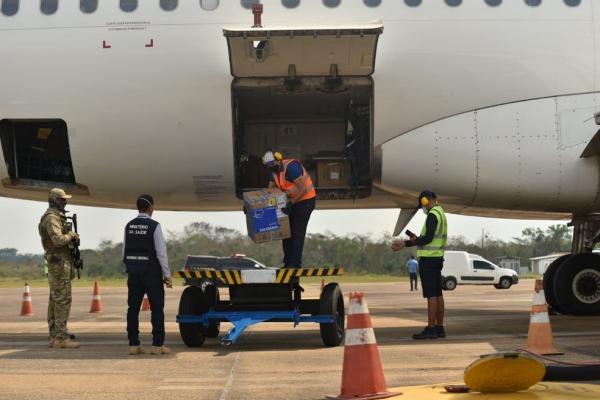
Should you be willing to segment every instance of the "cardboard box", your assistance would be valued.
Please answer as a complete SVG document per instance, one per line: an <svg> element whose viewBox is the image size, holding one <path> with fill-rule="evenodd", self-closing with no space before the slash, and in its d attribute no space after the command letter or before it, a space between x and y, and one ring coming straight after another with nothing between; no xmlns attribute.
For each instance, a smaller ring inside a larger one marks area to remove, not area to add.
<svg viewBox="0 0 600 400"><path fill-rule="evenodd" d="M287 205L287 197L285 193L278 189L261 189L263 190L245 192L243 195L247 226L249 236L254 242L259 243L285 239L291 237L289 217L281 211Z"/></svg>
<svg viewBox="0 0 600 400"><path fill-rule="evenodd" d="M349 185L351 170L349 161L345 160L317 160L317 187L322 188L347 188Z"/></svg>

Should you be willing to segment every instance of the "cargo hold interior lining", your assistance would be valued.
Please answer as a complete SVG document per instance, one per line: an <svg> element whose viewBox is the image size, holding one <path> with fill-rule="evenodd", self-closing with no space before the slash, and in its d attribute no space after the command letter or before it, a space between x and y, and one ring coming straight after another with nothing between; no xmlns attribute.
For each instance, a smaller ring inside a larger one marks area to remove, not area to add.
<svg viewBox="0 0 600 400"><path fill-rule="evenodd" d="M58 119L5 119L0 121L0 141L9 176L12 183L28 186L39 186L59 184L75 185L75 178L70 151L67 126L64 120Z"/></svg>
<svg viewBox="0 0 600 400"><path fill-rule="evenodd" d="M232 84L232 99L236 184L236 195L241 198L244 191L253 190L267 186L271 172L261 164L261 157L267 149L280 150L286 158L294 158L302 161L312 178L320 199L364 198L370 196L371 184L373 82L370 77L342 77L333 82L329 78L321 77L305 78L291 80L283 78L237 78Z"/></svg>

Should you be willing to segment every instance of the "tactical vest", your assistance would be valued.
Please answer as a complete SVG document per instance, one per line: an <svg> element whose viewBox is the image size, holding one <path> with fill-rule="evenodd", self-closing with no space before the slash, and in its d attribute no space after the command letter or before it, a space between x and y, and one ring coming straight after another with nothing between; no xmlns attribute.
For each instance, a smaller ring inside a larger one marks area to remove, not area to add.
<svg viewBox="0 0 600 400"><path fill-rule="evenodd" d="M316 192L311 178L304 167L300 161L292 159L282 160L283 167L279 174L274 174L274 180L276 184L282 191L286 191L291 189L295 186L293 182L286 181L286 175L287 169L290 163L296 161L302 168L302 177L304 178L306 193L298 200L301 201L312 199L316 197Z"/></svg>
<svg viewBox="0 0 600 400"><path fill-rule="evenodd" d="M127 223L125 230L124 256L123 261L126 266L127 273L161 273L161 267L156 255L156 251L154 241L154 233L159 223L149 218L144 218L138 217Z"/></svg>
<svg viewBox="0 0 600 400"><path fill-rule="evenodd" d="M70 249L69 245L59 246L54 245L48 233L44 227L45 221L46 218L51 215L56 215L60 219L61 225L61 232L63 235L68 233L71 229L70 228L69 223L65 215L61 212L55 209L49 208L43 215L38 226L38 230L41 238L42 244L45 254L70 254Z"/></svg>
<svg viewBox="0 0 600 400"><path fill-rule="evenodd" d="M447 243L447 221L443 209L439 206L435 206L429 210L428 214L433 214L437 220L437 227L432 241L424 246L418 246L417 253L417 257L443 257ZM426 235L426 223L425 221L421 232L421 236Z"/></svg>

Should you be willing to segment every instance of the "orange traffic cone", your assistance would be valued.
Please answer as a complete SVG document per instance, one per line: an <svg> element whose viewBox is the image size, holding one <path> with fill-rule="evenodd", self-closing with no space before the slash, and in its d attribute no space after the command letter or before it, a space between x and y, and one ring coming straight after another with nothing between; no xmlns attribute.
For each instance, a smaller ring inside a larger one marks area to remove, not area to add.
<svg viewBox="0 0 600 400"><path fill-rule="evenodd" d="M533 299L532 309L528 334L527 349L530 352L542 355L550 355L565 354L554 347L554 341L548 313L548 306L546 303L543 287L543 280L539 279L535 281L535 293Z"/></svg>
<svg viewBox="0 0 600 400"><path fill-rule="evenodd" d="M384 374L368 308L363 292L351 292L346 329L341 391L339 395L327 395L328 399L381 399L403 394L399 392L393 393L387 390Z"/></svg>
<svg viewBox="0 0 600 400"><path fill-rule="evenodd" d="M94 289L93 294L90 310L90 313L97 313L102 312L102 308L101 299L99 288L97 281L96 281L94 285Z"/></svg>
<svg viewBox="0 0 600 400"><path fill-rule="evenodd" d="M146 294L144 294L144 296L141 311L147 311L151 310L150 304L148 298Z"/></svg>
<svg viewBox="0 0 600 400"><path fill-rule="evenodd" d="M21 311L20 315L23 316L33 316L33 309L32 304L31 291L29 286L27 282L25 284L25 290L23 294L23 297Z"/></svg>

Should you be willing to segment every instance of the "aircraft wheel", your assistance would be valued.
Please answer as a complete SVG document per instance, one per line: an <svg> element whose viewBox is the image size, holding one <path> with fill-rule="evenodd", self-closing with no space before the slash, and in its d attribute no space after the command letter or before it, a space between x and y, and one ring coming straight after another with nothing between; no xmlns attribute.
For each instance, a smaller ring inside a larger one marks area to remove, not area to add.
<svg viewBox="0 0 600 400"><path fill-rule="evenodd" d="M554 281L556 273L560 267L568 258L572 256L570 253L565 255L561 256L552 262L547 268L543 276L543 282L544 292L547 304L555 311L561 314L566 314L565 310L560 306L556 300L554 289Z"/></svg>
<svg viewBox="0 0 600 400"><path fill-rule="evenodd" d="M196 286L190 286L183 290L179 305L179 315L200 315L209 309L208 299L201 288ZM204 324L200 323L179 323L179 329L182 340L189 347L200 347L204 343L206 336L206 328Z"/></svg>
<svg viewBox="0 0 600 400"><path fill-rule="evenodd" d="M320 324L320 331L323 342L326 346L331 347L338 346L344 338L345 330L345 316L343 295L339 286L337 283L329 283L322 290L319 302L319 314L326 315L334 315L334 323L324 323Z"/></svg>
<svg viewBox="0 0 600 400"><path fill-rule="evenodd" d="M554 296L561 309L565 310L567 313L575 315L600 315L600 255L588 253L574 255L561 264L555 273L553 286Z"/></svg>

